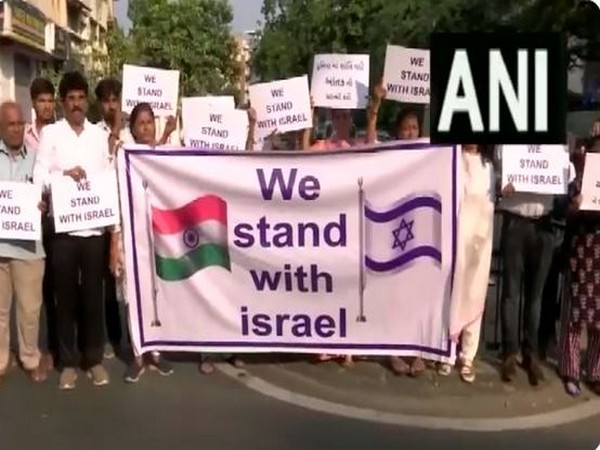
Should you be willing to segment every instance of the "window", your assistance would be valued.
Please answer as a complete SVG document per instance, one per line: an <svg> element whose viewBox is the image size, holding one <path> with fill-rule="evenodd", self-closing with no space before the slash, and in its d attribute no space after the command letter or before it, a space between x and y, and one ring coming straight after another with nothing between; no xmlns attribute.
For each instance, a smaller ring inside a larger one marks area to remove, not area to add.
<svg viewBox="0 0 600 450"><path fill-rule="evenodd" d="M14 55L14 70L15 84L23 86L29 86L32 78L32 67L31 62L29 58L18 53Z"/></svg>

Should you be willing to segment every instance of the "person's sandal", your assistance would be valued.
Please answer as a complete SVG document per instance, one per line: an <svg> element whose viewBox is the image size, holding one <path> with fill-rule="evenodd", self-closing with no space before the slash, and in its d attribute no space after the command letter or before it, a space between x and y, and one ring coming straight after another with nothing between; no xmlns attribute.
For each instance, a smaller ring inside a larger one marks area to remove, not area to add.
<svg viewBox="0 0 600 450"><path fill-rule="evenodd" d="M226 361L234 367L240 369L244 367L245 365L244 361L238 357L237 356L233 356L231 357Z"/></svg>
<svg viewBox="0 0 600 450"><path fill-rule="evenodd" d="M460 369L460 370L459 374L462 381L466 383L471 384L475 381L476 376L475 371L473 365L471 365L463 364Z"/></svg>
<svg viewBox="0 0 600 450"><path fill-rule="evenodd" d="M444 363L439 363L437 369L437 374L440 376L447 377L451 375L452 371L452 367L450 364Z"/></svg>
<svg viewBox="0 0 600 450"><path fill-rule="evenodd" d="M41 363L34 369L29 370L27 371L31 379L36 383L41 383L47 380L47 372L45 364L43 362L39 362Z"/></svg>
<svg viewBox="0 0 600 450"><path fill-rule="evenodd" d="M576 397L580 395L581 393L581 389L580 384L577 380L567 379L563 381L564 387L567 394L572 397Z"/></svg>

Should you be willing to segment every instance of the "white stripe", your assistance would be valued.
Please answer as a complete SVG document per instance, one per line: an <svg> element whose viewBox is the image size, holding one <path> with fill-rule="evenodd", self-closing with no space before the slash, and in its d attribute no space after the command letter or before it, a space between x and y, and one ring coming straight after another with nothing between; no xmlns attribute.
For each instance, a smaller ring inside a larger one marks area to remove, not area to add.
<svg viewBox="0 0 600 450"><path fill-rule="evenodd" d="M197 237L197 245L212 244L218 244L223 246L227 246L227 228L220 222L216 220L207 220L195 227L184 231L184 232L167 235L154 232L154 244L156 252L160 255L165 257L176 258L181 256L190 251L193 247L186 245L184 238L186 232L195 232Z"/></svg>

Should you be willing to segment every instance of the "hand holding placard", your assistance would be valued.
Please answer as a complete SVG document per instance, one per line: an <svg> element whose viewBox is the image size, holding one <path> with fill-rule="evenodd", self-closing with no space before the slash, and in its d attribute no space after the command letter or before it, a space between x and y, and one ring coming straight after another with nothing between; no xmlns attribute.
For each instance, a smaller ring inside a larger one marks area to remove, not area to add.
<svg viewBox="0 0 600 450"><path fill-rule="evenodd" d="M74 168L63 171L63 175L66 176L71 177L75 182L79 182L81 180L86 178L86 171L79 166L74 167Z"/></svg>

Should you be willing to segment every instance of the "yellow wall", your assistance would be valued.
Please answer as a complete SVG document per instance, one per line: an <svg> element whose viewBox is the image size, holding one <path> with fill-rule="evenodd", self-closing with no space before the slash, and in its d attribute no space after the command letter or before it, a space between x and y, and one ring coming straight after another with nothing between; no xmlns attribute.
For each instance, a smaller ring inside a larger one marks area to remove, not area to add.
<svg viewBox="0 0 600 450"><path fill-rule="evenodd" d="M66 0L28 0L28 2L38 8L42 12L53 22L63 28L67 28L67 11Z"/></svg>

